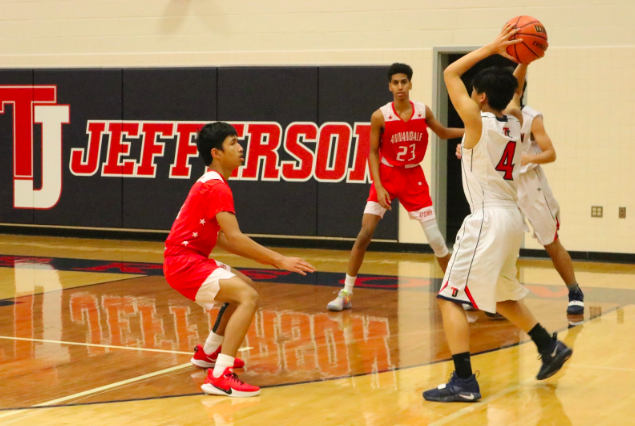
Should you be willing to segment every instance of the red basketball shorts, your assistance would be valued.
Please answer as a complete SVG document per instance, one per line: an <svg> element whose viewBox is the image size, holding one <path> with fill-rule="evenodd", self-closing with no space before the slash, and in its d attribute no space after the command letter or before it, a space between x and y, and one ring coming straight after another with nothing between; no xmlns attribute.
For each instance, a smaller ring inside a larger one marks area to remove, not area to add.
<svg viewBox="0 0 635 426"><path fill-rule="evenodd" d="M220 280L231 278L235 276L231 271L231 267L218 261L199 255L193 254L187 255L166 256L164 262L164 274L166 279L170 286L186 297L197 302L197 303L206 308L211 308L215 302L216 295L220 289Z"/></svg>
<svg viewBox="0 0 635 426"><path fill-rule="evenodd" d="M380 177L383 187L390 194L391 200L397 198L408 212L414 212L432 206L432 201L430 196L429 189L422 167L418 165L410 168L402 167L392 167L380 162ZM378 203L377 193L373 182L371 186L368 201Z"/></svg>

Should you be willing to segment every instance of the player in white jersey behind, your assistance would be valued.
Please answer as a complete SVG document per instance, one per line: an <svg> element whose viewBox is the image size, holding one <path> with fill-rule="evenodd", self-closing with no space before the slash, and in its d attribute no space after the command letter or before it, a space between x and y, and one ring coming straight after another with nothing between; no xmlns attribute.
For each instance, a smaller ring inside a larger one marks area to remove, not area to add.
<svg viewBox="0 0 635 426"><path fill-rule="evenodd" d="M552 162L556 160L556 153L551 140L545 129L542 114L528 106L523 106L522 110L524 123L522 129L524 141L521 162L518 193L519 197L518 204L531 225L536 239L545 249L551 258L555 267L569 290L569 303L567 309L567 315L581 315L584 311L583 293L577 282L571 257L561 243L558 233L560 225L560 212L559 205L553 194L541 165ZM527 65L518 65L515 74L525 71ZM526 87L526 83L521 93L521 99Z"/></svg>
<svg viewBox="0 0 635 426"><path fill-rule="evenodd" d="M475 402L481 398L480 388L471 368L468 321L462 303L492 313L498 312L529 335L535 343L542 358L542 364L536 379L543 380L555 374L572 354L572 350L544 329L522 301L529 291L516 280L516 265L523 234L522 216L517 206L517 183L520 164L522 115L519 102L519 83L510 70L499 68L488 68L474 76L472 95L468 93L460 77L477 63L495 53L512 59L506 52L507 46L523 41L508 39L519 31L506 24L501 32L492 43L469 54L450 65L444 72L444 78L451 101L465 125L465 134L462 145L462 170L464 191L472 212L463 222L438 296L445 332L455 369L448 383L424 392L423 397L427 400L443 402ZM522 85L525 73L518 76ZM507 108L508 114L502 112Z"/></svg>

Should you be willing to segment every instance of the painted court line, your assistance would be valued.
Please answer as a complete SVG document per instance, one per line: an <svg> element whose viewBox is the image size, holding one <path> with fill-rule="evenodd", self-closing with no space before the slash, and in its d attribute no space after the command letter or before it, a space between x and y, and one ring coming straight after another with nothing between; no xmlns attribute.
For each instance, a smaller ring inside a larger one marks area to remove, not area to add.
<svg viewBox="0 0 635 426"><path fill-rule="evenodd" d="M67 401L94 394L105 391L139 381L160 375L190 367L192 363L188 363L169 368L122 381L117 382L107 385L71 395L35 405L32 407L44 407L58 404Z"/></svg>
<svg viewBox="0 0 635 426"><path fill-rule="evenodd" d="M99 347L117 349L140 351L177 354L191 355L192 351L188 352L165 350L148 348L128 347L107 345L72 342L62 341L48 340L28 338L23 338L11 336L0 336L0 339L28 341L46 343L50 343L68 345L86 346L93 347Z"/></svg>
<svg viewBox="0 0 635 426"><path fill-rule="evenodd" d="M191 366L190 362L173 367L151 373L133 378L117 382L111 384L74 394L64 397L31 406L34 407L44 407L56 405L63 402L91 395L105 391L139 381L167 373L180 370ZM19 414L25 414L25 411L21 410L17 410L15 411L10 411L0 414L0 418L10 417ZM33 414L34 413L28 413L27 417Z"/></svg>

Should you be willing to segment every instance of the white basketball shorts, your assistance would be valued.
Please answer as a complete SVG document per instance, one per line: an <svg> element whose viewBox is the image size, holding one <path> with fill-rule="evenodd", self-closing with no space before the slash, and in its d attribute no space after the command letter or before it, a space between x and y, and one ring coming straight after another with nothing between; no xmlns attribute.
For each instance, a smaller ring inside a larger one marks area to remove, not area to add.
<svg viewBox="0 0 635 426"><path fill-rule="evenodd" d="M546 246L551 244L557 239L560 222L560 216L559 205L552 192L542 168L537 167L519 175L518 195L519 197L518 204L521 210L528 220L534 232L534 236L541 245Z"/></svg>
<svg viewBox="0 0 635 426"><path fill-rule="evenodd" d="M235 274L231 272L231 267L217 260L214 260L218 267L211 273L203 283L197 293L195 298L195 302L208 311L214 308L214 306L219 306L223 303L215 300L217 294L220 289L220 280L234 278Z"/></svg>
<svg viewBox="0 0 635 426"><path fill-rule="evenodd" d="M458 233L450 261L438 297L455 302L468 304L477 309L492 313L496 312L496 303L511 300L521 300L529 291L518 282L516 264L523 236L523 224L521 214L516 205L509 202L505 205L492 205L476 211L466 217Z"/></svg>

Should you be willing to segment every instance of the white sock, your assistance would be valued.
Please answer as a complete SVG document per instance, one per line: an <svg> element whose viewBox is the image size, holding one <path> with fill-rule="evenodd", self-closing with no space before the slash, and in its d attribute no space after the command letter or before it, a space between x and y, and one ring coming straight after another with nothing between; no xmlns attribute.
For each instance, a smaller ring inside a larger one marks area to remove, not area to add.
<svg viewBox="0 0 635 426"><path fill-rule="evenodd" d="M224 336L217 335L214 331L211 331L204 345L204 352L207 354L211 354L217 350L222 344L224 339Z"/></svg>
<svg viewBox="0 0 635 426"><path fill-rule="evenodd" d="M349 276L347 273L346 275L345 282L345 286L344 288L348 293L352 294L353 292L353 288L355 284L356 276L355 277Z"/></svg>
<svg viewBox="0 0 635 426"><path fill-rule="evenodd" d="M219 354L213 371L213 377L220 377L224 373L226 368L233 368L234 362L234 357L222 354Z"/></svg>

